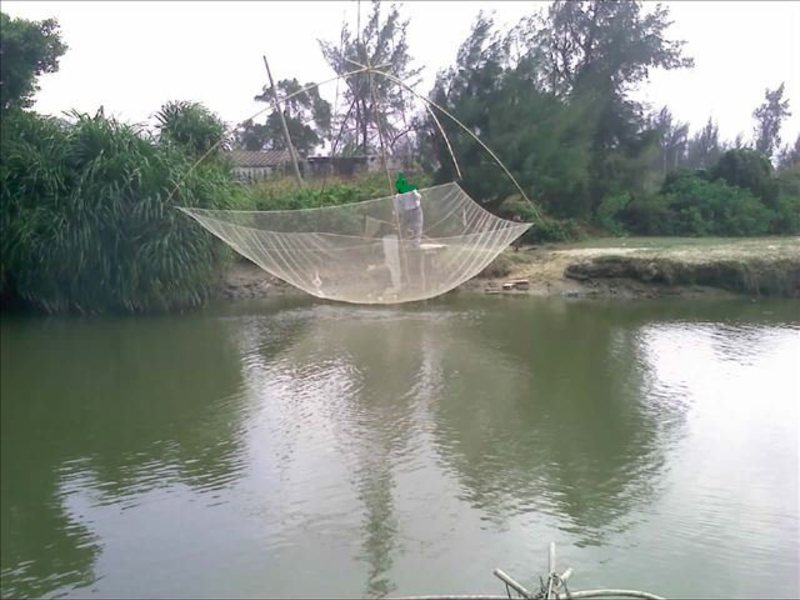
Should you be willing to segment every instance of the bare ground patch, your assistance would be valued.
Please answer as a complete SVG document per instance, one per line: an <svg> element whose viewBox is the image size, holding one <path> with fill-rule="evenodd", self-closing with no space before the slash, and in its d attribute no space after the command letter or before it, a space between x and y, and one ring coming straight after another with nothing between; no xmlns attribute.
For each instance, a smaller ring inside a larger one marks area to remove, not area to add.
<svg viewBox="0 0 800 600"><path fill-rule="evenodd" d="M745 239L697 238L615 238L594 240L573 244L560 244L523 248L516 252L509 248L478 277L460 286L457 291L482 293L500 288L504 282L523 278L529 282L528 289L500 292L511 294L638 298L681 295L685 296L743 294L754 296L800 297L800 237ZM249 261L235 261L225 275L220 291L223 298L255 298L283 294L305 293L270 275Z"/></svg>

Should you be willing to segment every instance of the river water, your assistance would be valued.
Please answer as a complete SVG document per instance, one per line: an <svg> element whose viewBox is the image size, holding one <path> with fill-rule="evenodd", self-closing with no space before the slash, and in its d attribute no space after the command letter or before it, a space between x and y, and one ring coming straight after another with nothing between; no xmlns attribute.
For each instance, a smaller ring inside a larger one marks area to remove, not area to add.
<svg viewBox="0 0 800 600"><path fill-rule="evenodd" d="M798 405L800 401L800 311L793 301L702 301L590 302L548 299L455 296L417 305L370 308L287 299L219 308L178 316L107 318L4 318L0 329L2 413L1 591L3 597L373 597L421 594L505 593L491 569L500 567L531 587L546 570L548 542L557 542L560 566L576 568L570 588L629 587L673 597L798 597Z"/></svg>

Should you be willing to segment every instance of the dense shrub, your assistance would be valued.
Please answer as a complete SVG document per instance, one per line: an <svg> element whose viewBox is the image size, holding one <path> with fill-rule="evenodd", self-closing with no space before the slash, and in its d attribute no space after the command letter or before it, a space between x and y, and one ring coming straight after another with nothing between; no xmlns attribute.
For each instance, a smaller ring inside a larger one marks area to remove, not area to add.
<svg viewBox="0 0 800 600"><path fill-rule="evenodd" d="M166 104L156 113L156 128L161 142L167 144L174 144L179 146L190 155L197 157L203 157L206 153L215 154L227 148L228 144L225 125L216 115L200 104L196 103L180 101L174 101Z"/></svg>
<svg viewBox="0 0 800 600"><path fill-rule="evenodd" d="M521 237L524 243L534 244L546 242L560 242L576 240L583 237L583 232L578 222L573 219L556 219L548 217L544 217L533 223L535 224Z"/></svg>
<svg viewBox="0 0 800 600"><path fill-rule="evenodd" d="M3 234L0 247L4 294L18 297L47 311L141 311L200 305L207 296L225 247L173 207L177 206L224 207L233 203L235 192L226 168L211 161L200 165L186 176L192 161L178 146L157 144L135 129L102 116L75 115L72 123L27 113L6 116L2 128L0 178L0 216Z"/></svg>
<svg viewBox="0 0 800 600"><path fill-rule="evenodd" d="M800 164L782 171L777 179L779 194L776 211L777 215L773 223L772 229L774 233L783 234L800 234Z"/></svg>
<svg viewBox="0 0 800 600"><path fill-rule="evenodd" d="M800 195L788 196L779 197L776 215L772 223L771 232L778 234L800 234Z"/></svg>
<svg viewBox="0 0 800 600"><path fill-rule="evenodd" d="M656 195L647 195L633 200L616 218L620 221L623 228L629 232L644 235L653 235L664 236L675 235L673 222L674 218L673 212L663 197Z"/></svg>
<svg viewBox="0 0 800 600"><path fill-rule="evenodd" d="M306 180L303 189L299 189L294 179L290 177L273 178L253 185L248 188L253 210L288 210L337 205L363 201L383 197L390 195L390 189L385 172L367 174L347 179L336 178L315 180ZM408 177L419 189L429 185L429 177L416 174Z"/></svg>
<svg viewBox="0 0 800 600"><path fill-rule="evenodd" d="M622 213L621 217L627 228L634 233L649 235L676 235L699 236L711 235L730 236L745 236L762 235L769 232L775 214L747 190L729 185L722 181L709 181L695 174L684 172L668 178L660 194L631 202Z"/></svg>
<svg viewBox="0 0 800 600"><path fill-rule="evenodd" d="M748 190L770 208L776 208L778 196L778 184L770 161L761 153L751 149L733 149L723 153L717 164L710 169L708 175L710 180L720 179L732 186L736 186Z"/></svg>
<svg viewBox="0 0 800 600"><path fill-rule="evenodd" d="M518 195L513 195L505 200L500 206L497 212L498 216L508 219L518 218L522 221L534 224L521 238L522 243L534 244L546 242L555 242L576 240L584 236L578 221L571 219L558 219L542 214L541 210L534 207Z"/></svg>
<svg viewBox="0 0 800 600"><path fill-rule="evenodd" d="M598 207L595 219L598 225L606 231L614 235L624 235L626 232L624 225L620 222L620 217L626 208L630 205L632 198L630 194L624 193L606 196Z"/></svg>

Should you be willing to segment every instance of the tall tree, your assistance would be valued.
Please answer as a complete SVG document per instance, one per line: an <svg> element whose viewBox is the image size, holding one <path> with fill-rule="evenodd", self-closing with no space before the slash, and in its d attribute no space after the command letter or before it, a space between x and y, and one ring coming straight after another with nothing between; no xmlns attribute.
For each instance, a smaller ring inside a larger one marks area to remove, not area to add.
<svg viewBox="0 0 800 600"><path fill-rule="evenodd" d="M301 84L297 79L283 79L275 84L277 94L293 146L302 155L307 155L330 138L331 120L331 104L319 95L319 89L312 83ZM286 140L278 113L273 110L268 115L264 123L255 123L251 118L238 124L234 133L234 146L247 150L286 150ZM254 99L262 102L273 103L272 88L266 85Z"/></svg>
<svg viewBox="0 0 800 600"><path fill-rule="evenodd" d="M710 117L705 126L688 142L687 151L687 167L694 169L708 169L717 162L722 151L719 139L719 130L717 126Z"/></svg>
<svg viewBox="0 0 800 600"><path fill-rule="evenodd" d="M253 151L258 151L266 149L272 137L269 130L265 124L255 123L251 118L239 124L234 131L234 137L233 146L238 149Z"/></svg>
<svg viewBox="0 0 800 600"><path fill-rule="evenodd" d="M495 151L529 195L545 205L552 213L562 216L584 214L586 207L586 177L588 140L580 112L550 92L540 89L536 81L536 65L534 61L510 55L509 37L497 33L492 18L480 12L470 33L458 50L456 65L438 74L433 92L434 101L443 106ZM439 119L451 143L463 176L462 184L471 194L494 208L516 190L512 182L480 145L447 119ZM426 130L440 167L436 180L453 180L456 176L450 153L434 122L429 117Z"/></svg>
<svg viewBox="0 0 800 600"><path fill-rule="evenodd" d="M38 90L37 78L42 74L57 72L59 65L59 59L66 51L68 47L62 42L58 22L52 18L41 21L31 21L23 19L11 19L6 13L0 13L0 109L5 110L12 108L28 108L32 103L32 97Z"/></svg>
<svg viewBox="0 0 800 600"><path fill-rule="evenodd" d="M786 145L781 151L778 158L778 170L783 171L800 165L800 133L792 146Z"/></svg>
<svg viewBox="0 0 800 600"><path fill-rule="evenodd" d="M765 101L752 113L757 122L754 132L755 148L764 154L767 158L772 159L774 153L780 146L781 142L780 131L782 123L785 117L790 116L788 99L783 99L784 82L774 90L765 89Z"/></svg>
<svg viewBox="0 0 800 600"><path fill-rule="evenodd" d="M181 147L193 156L200 157L208 153L215 155L217 150L223 150L227 148L228 142L228 133L225 125L218 116L199 103L183 101L171 101L162 106L155 116L157 122L156 127L160 141L173 144Z"/></svg>
<svg viewBox="0 0 800 600"><path fill-rule="evenodd" d="M668 107L664 106L652 121L650 126L657 136L659 143L659 152L654 166L665 176L670 172L684 165L686 158L688 127L688 123L673 120L673 116Z"/></svg>
<svg viewBox="0 0 800 600"><path fill-rule="evenodd" d="M609 1L597 0L577 1L555 0L543 18L525 20L521 26L529 28L524 37L531 42L530 54L540 66L539 83L570 103L584 107L586 127L593 132L592 157L590 168L592 202L596 207L605 195L615 192L621 186L640 186L648 166L642 159L642 151L654 137L645 130L643 107L631 99L630 92L645 80L653 68L673 69L693 66L693 59L682 56L684 42L667 39L666 31L670 24L667 8L657 5L645 14L641 1Z"/></svg>
<svg viewBox="0 0 800 600"><path fill-rule="evenodd" d="M531 50L538 56L544 76L542 82L560 96L569 95L578 90L604 83L607 90L620 97L646 79L653 68L673 69L693 66L693 60L682 55L684 41L667 40L666 30L670 25L667 8L657 4L648 14L642 14L642 1L570 0L555 0L549 7L546 18L525 20L535 30L527 35L533 43Z"/></svg>
<svg viewBox="0 0 800 600"><path fill-rule="evenodd" d="M492 145L488 139L491 135L489 121L495 103L498 99L496 92L504 71L505 52L491 17L479 12L469 35L459 48L455 65L437 74L432 96L436 103L449 109L459 120ZM447 119L439 119L446 133L456 144L457 158L470 168L468 175L485 182L481 188L494 186L486 170L494 168L485 161L486 155L480 147ZM429 138L440 164L439 180L452 180L457 176L445 142L431 117L427 117ZM471 191L484 199L491 198L487 188L478 190L473 184Z"/></svg>
<svg viewBox="0 0 800 600"><path fill-rule="evenodd" d="M365 153L380 147L379 134L390 151L405 136L412 131L409 120L414 103L412 95L397 84L379 75L359 74L347 77L344 98L347 109L336 125L337 135L341 130L341 144L358 153ZM340 76L357 69L361 65L378 67L404 82L411 87L417 84L421 69L412 67L406 35L409 20L401 20L397 7L392 4L384 21L381 17L381 0L373 0L370 15L362 31L353 33L347 24L343 24L339 42L319 41L323 56L335 72Z"/></svg>
<svg viewBox="0 0 800 600"><path fill-rule="evenodd" d="M276 84L276 90L293 146L302 155L307 155L330 138L331 120L331 104L321 97L318 88L312 83L301 85L296 78L280 80ZM280 115L273 110L267 117L264 124L254 123L251 119L238 124L235 133L235 145L240 148L251 150L282 150L287 148L285 137L280 120ZM260 94L255 96L255 100L273 104L273 92L269 86L265 86Z"/></svg>

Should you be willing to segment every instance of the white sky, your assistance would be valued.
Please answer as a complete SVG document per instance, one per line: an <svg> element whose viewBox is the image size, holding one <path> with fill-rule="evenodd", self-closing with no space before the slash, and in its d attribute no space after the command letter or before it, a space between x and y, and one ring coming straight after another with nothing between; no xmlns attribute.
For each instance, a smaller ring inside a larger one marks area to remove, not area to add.
<svg viewBox="0 0 800 600"><path fill-rule="evenodd" d="M266 106L252 101L266 79L261 55L266 53L276 80L295 76L301 81L319 81L332 77L319 49L316 39L336 40L344 17L355 25L357 1L255 2L66 2L24 2L5 0L1 9L11 16L30 19L57 18L69 49L61 60L59 73L43 76L35 109L55 115L72 108L93 113L102 104L106 112L126 121L143 122L167 100L198 100L233 125ZM733 139L740 131L749 139L753 128L752 111L762 102L765 87L773 88L784 81L793 114L782 128L783 143L792 142L800 131L800 2L667 2L674 24L667 33L671 39L686 39L686 54L696 59L694 70L655 71L638 96L658 107L667 104L678 119L690 122L692 132L700 128L711 114L718 122L722 139ZM454 62L458 46L465 39L479 10L493 11L499 24L515 24L520 18L547 5L540 2L472 1L468 2L416 1L399 3L401 15L410 18L408 41L415 64L425 67L421 93L429 92L436 72ZM323 95L333 102L335 83L324 88ZM367 0L361 2L362 20L366 20L370 7Z"/></svg>

